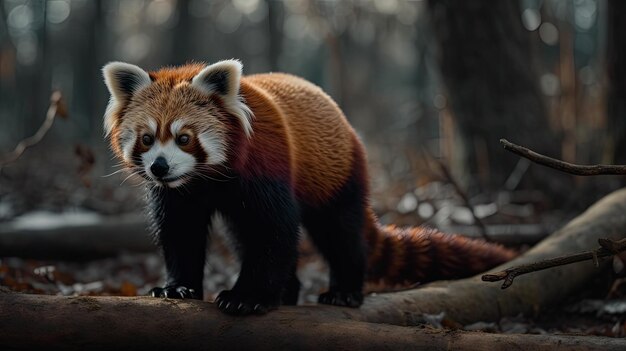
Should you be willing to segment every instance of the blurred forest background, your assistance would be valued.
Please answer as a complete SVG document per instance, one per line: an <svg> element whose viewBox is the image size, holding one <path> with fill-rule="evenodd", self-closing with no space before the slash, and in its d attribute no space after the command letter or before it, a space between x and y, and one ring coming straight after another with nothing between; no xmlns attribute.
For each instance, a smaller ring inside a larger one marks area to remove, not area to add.
<svg viewBox="0 0 626 351"><path fill-rule="evenodd" d="M576 178L530 164L503 150L498 139L505 138L543 153L576 163L626 163L626 22L620 19L626 3L618 0L426 1L398 0L319 1L311 0L2 0L0 7L0 157L41 126L54 88L62 91L70 117L56 122L43 141L0 170L0 222L34 210L62 211L87 210L107 214L137 212L142 205L132 179L119 186L125 175L104 176L116 170L102 133L102 117L108 97L99 69L110 60L128 61L149 70L194 61L212 62L227 58L241 58L245 73L281 71L299 75L321 86L338 102L367 145L372 172L375 206L385 221L426 222L437 216L449 218L432 199L456 192L435 161L440 160L468 195L480 218L506 211L505 204L521 204L508 212L518 215L556 209L573 216L604 194L623 185L624 177Z"/></svg>
<svg viewBox="0 0 626 351"><path fill-rule="evenodd" d="M626 20L626 1L618 0L167 0L0 0L0 286L23 292L69 295L145 295L153 287L163 285L163 264L145 230L141 181L118 172L103 135L102 119L108 97L100 69L109 61L127 61L148 70L195 61L213 62L230 58L241 59L246 73L281 71L299 75L321 86L336 100L367 145L374 208L383 223L434 226L444 231L477 236L488 232L493 240L524 251L606 194L624 185L625 176L575 177L535 165L504 150L498 142L501 137L564 161L586 164L626 162ZM575 304L566 314L559 307L538 330L533 321L501 321L493 330L541 333L547 330L615 336L626 336L623 313L613 316L594 313L585 327L577 315L591 311ZM222 235L214 235L205 269L204 296L210 300L234 283L239 268ZM306 239L301 244L298 274L303 283L300 302L313 303L328 284L327 268ZM10 162L11 152L19 141L34 134L44 122L53 90L61 91L65 109L41 141ZM625 280L606 275L585 286L584 298L626 297Z"/></svg>

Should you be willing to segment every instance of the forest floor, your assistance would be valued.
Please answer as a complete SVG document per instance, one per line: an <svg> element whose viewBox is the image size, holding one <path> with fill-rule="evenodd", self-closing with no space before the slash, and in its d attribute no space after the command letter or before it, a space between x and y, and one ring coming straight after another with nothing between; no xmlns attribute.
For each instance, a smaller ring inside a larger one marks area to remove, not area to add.
<svg viewBox="0 0 626 351"><path fill-rule="evenodd" d="M27 293L73 296L79 295L126 296L146 295L151 288L163 284L164 268L162 260L158 253L148 254L124 254L116 257L84 262L73 262L11 258L0 259L0 286L5 286L15 291ZM468 325L460 325L443 314L426 316L425 320L433 327L497 333L598 335L612 337L626 337L626 282L622 279L614 279L608 274L600 274L595 282L560 305L531 317L516 316L504 318L497 322L481 322ZM212 301L221 290L230 288L236 279L238 268L237 262L223 243L214 243L209 255L205 276L204 297L205 301ZM318 294L326 289L328 282L328 270L322 259L306 243L303 248L298 273L302 283L302 287L299 304L315 304Z"/></svg>
<svg viewBox="0 0 626 351"><path fill-rule="evenodd" d="M24 157L28 160L11 166L0 173L0 223L11 221L36 212L53 213L82 212L113 216L134 213L140 216L143 205L140 188L141 180L127 179L121 187L123 176L93 177L89 172L102 173L111 165L95 165L102 168L94 170L92 162L77 149L75 158L53 158L48 154L32 153ZM113 295L128 296L145 295L153 287L163 285L164 268L162 260L155 249L155 253L126 253L116 257L80 262L60 260L41 260L13 257L0 257L0 285L24 293L63 295ZM426 316L425 320L434 327L484 331L496 333L569 334L626 337L626 281L615 273L599 273L596 280L561 304L534 316L507 317L496 323L488 322L461 325L441 315ZM448 231L479 235L480 231L474 224L475 220L452 185L440 180L416 183L411 174L407 174L404 182L396 177L373 176L374 179L392 178L398 180L391 184L373 183L373 204L383 223L395 223L399 225L429 225ZM542 194L530 191L504 191L492 196L476 196L471 199L476 215L480 217L491 233L508 232L505 243L523 251L579 213L560 211ZM233 255L226 234L213 237L205 271L204 299L211 302L221 290L230 288L236 280L239 266ZM302 242L298 275L303 283L299 304L316 304L317 296L328 286L328 268L306 239ZM623 266L616 262L615 271L623 271ZM72 170L68 172L42 171L55 169Z"/></svg>

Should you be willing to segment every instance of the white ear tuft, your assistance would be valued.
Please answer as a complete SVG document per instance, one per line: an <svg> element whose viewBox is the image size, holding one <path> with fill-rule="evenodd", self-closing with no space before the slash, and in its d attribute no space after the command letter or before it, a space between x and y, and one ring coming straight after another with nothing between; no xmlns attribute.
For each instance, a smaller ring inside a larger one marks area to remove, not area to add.
<svg viewBox="0 0 626 351"><path fill-rule="evenodd" d="M252 124L251 126L252 113L248 106L242 100L241 96L239 95L240 83L242 72L242 64L237 60L224 60L208 66L198 73L192 80L191 85L203 92L207 94L216 94L220 96L226 105L225 107L234 115L238 118L247 136L250 137L252 132Z"/></svg>
<svg viewBox="0 0 626 351"><path fill-rule="evenodd" d="M113 112L120 103L124 103L128 101L134 93L151 84L151 79L147 72L137 66L131 64L120 62L111 62L104 66L102 71L106 85L111 95L111 98L107 107L104 118L104 127L106 135L110 134L112 128L114 123L113 118Z"/></svg>

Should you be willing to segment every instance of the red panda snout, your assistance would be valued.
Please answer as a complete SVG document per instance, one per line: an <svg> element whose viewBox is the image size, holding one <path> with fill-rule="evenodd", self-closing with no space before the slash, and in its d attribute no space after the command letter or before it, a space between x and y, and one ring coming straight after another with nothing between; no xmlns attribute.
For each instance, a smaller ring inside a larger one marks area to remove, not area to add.
<svg viewBox="0 0 626 351"><path fill-rule="evenodd" d="M197 164L196 157L186 152L179 147L173 139L164 142L157 140L151 145L149 145L149 149L141 154L141 162L148 179L154 181L159 185L163 185L174 188L183 184L188 180L193 177Z"/></svg>
<svg viewBox="0 0 626 351"><path fill-rule="evenodd" d="M165 176L166 176L169 171L169 166L167 162L164 157L160 156L155 159L155 160L150 166L150 170L157 178L161 179Z"/></svg>

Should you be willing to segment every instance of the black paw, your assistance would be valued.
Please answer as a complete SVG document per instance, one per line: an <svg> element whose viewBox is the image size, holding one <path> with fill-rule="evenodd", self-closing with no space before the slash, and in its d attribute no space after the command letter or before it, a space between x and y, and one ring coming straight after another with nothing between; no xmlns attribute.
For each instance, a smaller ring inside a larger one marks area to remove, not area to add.
<svg viewBox="0 0 626 351"><path fill-rule="evenodd" d="M330 291L321 294L318 298L318 303L325 304L350 307L355 308L360 306L363 302L364 297L362 292L348 292Z"/></svg>
<svg viewBox="0 0 626 351"><path fill-rule="evenodd" d="M226 290L221 292L215 300L215 303L222 312L233 315L265 314L271 310L277 308L277 304L270 304L243 297L231 290Z"/></svg>
<svg viewBox="0 0 626 351"><path fill-rule="evenodd" d="M202 299L199 293L198 293L193 289L189 289L183 286L170 286L164 288L156 287L150 290L149 295L153 297L165 298L178 299Z"/></svg>

